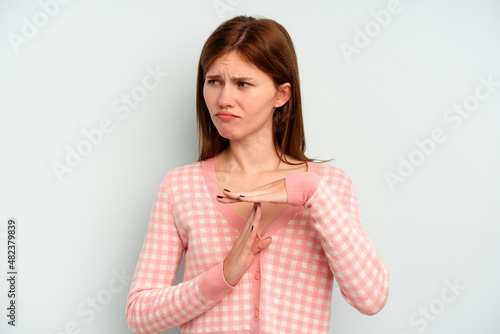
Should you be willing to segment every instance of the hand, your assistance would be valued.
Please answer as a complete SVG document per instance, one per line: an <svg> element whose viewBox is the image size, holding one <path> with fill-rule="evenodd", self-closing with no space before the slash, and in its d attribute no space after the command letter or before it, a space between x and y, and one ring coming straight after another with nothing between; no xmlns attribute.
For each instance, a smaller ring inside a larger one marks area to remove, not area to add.
<svg viewBox="0 0 500 334"><path fill-rule="evenodd" d="M257 236L257 230L261 216L261 203L255 203L254 208L251 212L247 220L247 222L242 232L233 247L225 258L223 266L223 272L227 283L233 286L237 284L241 278L246 272L252 263L256 254L270 245L272 241L271 238L255 241L255 237Z"/></svg>
<svg viewBox="0 0 500 334"><path fill-rule="evenodd" d="M250 202L257 203L266 202L271 203L286 204L288 199L287 194L285 183L285 178L278 180L248 191L240 192L235 192L235 193L228 191L223 192L224 198L217 198L218 201L225 204L237 202Z"/></svg>

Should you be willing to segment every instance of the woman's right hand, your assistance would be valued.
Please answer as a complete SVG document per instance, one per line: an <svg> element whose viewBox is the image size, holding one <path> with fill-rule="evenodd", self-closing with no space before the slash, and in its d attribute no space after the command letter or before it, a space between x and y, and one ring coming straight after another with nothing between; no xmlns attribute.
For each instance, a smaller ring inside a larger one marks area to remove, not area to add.
<svg viewBox="0 0 500 334"><path fill-rule="evenodd" d="M254 207L249 216L246 224L238 239L224 260L223 269L224 277L227 283L233 286L235 286L246 272L252 263L256 254L270 245L272 241L271 238L256 241L257 231L261 216L261 203L254 203Z"/></svg>

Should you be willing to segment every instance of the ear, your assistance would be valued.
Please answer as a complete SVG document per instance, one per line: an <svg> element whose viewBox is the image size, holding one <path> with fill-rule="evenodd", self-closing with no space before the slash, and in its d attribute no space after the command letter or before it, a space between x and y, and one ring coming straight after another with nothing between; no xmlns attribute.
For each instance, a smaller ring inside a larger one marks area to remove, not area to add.
<svg viewBox="0 0 500 334"><path fill-rule="evenodd" d="M276 108L283 106L289 99L291 95L291 84L289 83L285 83L279 86L278 87L278 91L274 106Z"/></svg>

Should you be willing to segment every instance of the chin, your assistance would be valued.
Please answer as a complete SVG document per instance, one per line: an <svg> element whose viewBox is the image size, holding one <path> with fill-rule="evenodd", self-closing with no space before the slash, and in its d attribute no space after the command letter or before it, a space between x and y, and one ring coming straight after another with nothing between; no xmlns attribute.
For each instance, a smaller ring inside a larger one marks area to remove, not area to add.
<svg viewBox="0 0 500 334"><path fill-rule="evenodd" d="M221 134L220 133L221 137L222 137L226 139L232 141L230 140L234 140L241 139L235 136L227 135L225 136Z"/></svg>
<svg viewBox="0 0 500 334"><path fill-rule="evenodd" d="M232 140L236 139L234 134L218 131L219 135L224 138L228 140Z"/></svg>
<svg viewBox="0 0 500 334"><path fill-rule="evenodd" d="M241 134L239 137L238 134L231 130L235 130L233 129L227 129L224 132L224 127L221 128L223 129L217 128L217 130L220 136L224 138L230 140L239 139L241 138ZM228 130L229 130L231 131L226 131Z"/></svg>

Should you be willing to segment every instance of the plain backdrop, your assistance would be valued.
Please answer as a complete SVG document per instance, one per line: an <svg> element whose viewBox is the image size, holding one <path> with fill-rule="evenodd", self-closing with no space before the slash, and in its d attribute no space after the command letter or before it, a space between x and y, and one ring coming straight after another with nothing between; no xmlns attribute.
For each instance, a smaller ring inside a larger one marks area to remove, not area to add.
<svg viewBox="0 0 500 334"><path fill-rule="evenodd" d="M469 333L495 334L500 332L500 190L500 39L500 2L492 0L465 1L397 0L314 1L212 0L173 1L91 0L25 0L0 2L0 269L7 276L7 225L9 217L17 220L17 248L16 327L7 324L8 280L0 279L0 333L44 334L77 333L129 333L125 315L126 299L145 234L156 190L169 169L196 161L195 84L198 58L205 39L222 21L239 14L264 16L282 23L295 42L300 69L307 148L306 153L310 158L329 159L353 179L365 227L392 276L390 296L385 308L375 316L363 316L343 300L335 284L330 333L416 334Z"/></svg>

